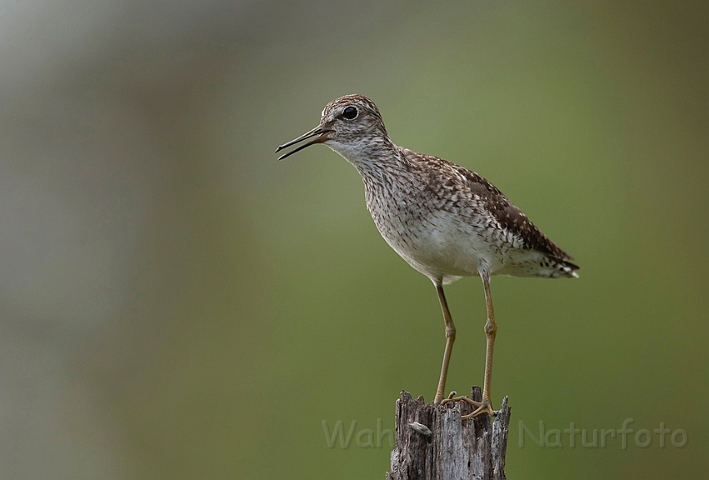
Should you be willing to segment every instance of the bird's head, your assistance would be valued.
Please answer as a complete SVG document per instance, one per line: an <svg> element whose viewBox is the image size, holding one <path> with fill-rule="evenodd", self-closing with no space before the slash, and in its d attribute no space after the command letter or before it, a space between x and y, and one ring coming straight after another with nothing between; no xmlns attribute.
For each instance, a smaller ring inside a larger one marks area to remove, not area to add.
<svg viewBox="0 0 709 480"><path fill-rule="evenodd" d="M336 99L327 104L322 112L320 124L315 128L297 138L278 147L276 152L309 139L309 141L281 156L280 160L309 146L318 143L323 143L347 159L369 149L373 145L384 139L388 141L388 136L379 111L374 103L368 98L362 95L352 94Z"/></svg>

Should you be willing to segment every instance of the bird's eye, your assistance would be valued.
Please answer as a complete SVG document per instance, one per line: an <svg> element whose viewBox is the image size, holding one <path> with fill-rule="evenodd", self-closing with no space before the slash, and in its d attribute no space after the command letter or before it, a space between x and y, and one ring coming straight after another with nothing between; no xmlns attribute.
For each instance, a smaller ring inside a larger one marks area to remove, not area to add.
<svg viewBox="0 0 709 480"><path fill-rule="evenodd" d="M358 112L356 108L351 106L345 108L342 114L345 119L351 120L355 118L357 116Z"/></svg>

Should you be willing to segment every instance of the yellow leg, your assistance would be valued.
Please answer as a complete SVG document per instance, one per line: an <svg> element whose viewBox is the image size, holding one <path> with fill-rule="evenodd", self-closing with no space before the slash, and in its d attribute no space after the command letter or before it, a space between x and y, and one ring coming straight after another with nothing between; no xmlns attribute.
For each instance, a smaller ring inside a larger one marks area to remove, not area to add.
<svg viewBox="0 0 709 480"><path fill-rule="evenodd" d="M441 372L434 402L434 406L440 404L444 396L445 386L452 348L455 339L456 331L447 303L443 290L442 285L436 283L435 285L442 311L445 323L446 344L444 354Z"/></svg>
<svg viewBox="0 0 709 480"><path fill-rule="evenodd" d="M483 282L485 294L487 313L487 320L484 329L486 336L486 357L482 401L478 402L464 396L460 397L456 397L444 400L443 402L462 400L476 408L473 412L461 418L468 419L474 418L481 414L486 413L492 416L495 414L490 397L491 387L493 353L497 327L494 316L494 311L490 291L489 283L490 279L489 274L485 272L481 272L481 277Z"/></svg>
<svg viewBox="0 0 709 480"><path fill-rule="evenodd" d="M482 403L476 410L465 418L473 418L482 413L487 413L493 416L495 412L492 408L491 396L491 385L494 345L497 329L494 312L489 283L490 279L488 274L481 274L484 287L487 312L487 320L484 329L486 336L486 358L484 380L482 398Z"/></svg>

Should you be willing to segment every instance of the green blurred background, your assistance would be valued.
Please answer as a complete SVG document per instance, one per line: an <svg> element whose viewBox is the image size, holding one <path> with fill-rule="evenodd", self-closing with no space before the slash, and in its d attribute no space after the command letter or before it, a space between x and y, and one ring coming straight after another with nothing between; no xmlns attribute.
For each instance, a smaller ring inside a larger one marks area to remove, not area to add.
<svg viewBox="0 0 709 480"><path fill-rule="evenodd" d="M214 0L192 2L6 1L0 11L0 226L0 479L382 479L389 466L389 438L367 449L367 432L393 428L395 403L401 389L432 399L444 344L443 322L431 282L407 266L380 238L364 206L362 184L353 168L325 147L314 147L279 163L273 149L316 125L325 103L340 95L360 92L376 100L395 143L456 162L489 178L582 266L579 281L494 278L492 289L499 324L493 391L495 404L508 394L513 413L506 467L509 479L691 479L704 477L709 468L706 399L709 394L706 183L709 178L709 10L706 2L589 1L581 2L257 2ZM484 358L484 301L479 279L465 279L446 289L458 332L447 387L463 392L482 381ZM519 442L520 421L538 437L540 420L547 429L618 429L630 417L630 428L684 430L686 446L660 445L657 433L647 448L610 438L605 448L571 447L565 433L560 449ZM323 421L332 429L340 421L362 441L328 447Z"/></svg>

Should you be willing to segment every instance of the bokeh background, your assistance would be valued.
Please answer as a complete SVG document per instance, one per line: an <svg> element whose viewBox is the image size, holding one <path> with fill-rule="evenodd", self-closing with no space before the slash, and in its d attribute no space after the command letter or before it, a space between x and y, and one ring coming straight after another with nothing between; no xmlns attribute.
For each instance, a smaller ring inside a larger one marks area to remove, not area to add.
<svg viewBox="0 0 709 480"><path fill-rule="evenodd" d="M393 429L395 401L402 389L432 399L444 344L443 322L431 283L404 263L380 238L365 208L361 182L354 169L324 146L313 147L279 163L273 149L316 125L325 103L345 93L363 93L377 101L395 143L464 165L490 179L582 266L579 281L495 278L492 286L499 326L493 395L496 404L507 394L514 412L506 464L509 478L701 479L709 468L706 401L709 396L707 261L709 152L709 10L706 2L588 1L331 2L18 0L1 2L0 29L0 479L382 479L389 466L389 435L377 442L377 429ZM463 392L482 381L484 358L484 304L481 283L473 277L446 289L458 330L448 387ZM519 442L520 421L538 437L540 421L546 429L618 429L630 417L630 428L684 430L687 444L679 449L655 434L649 447L609 438L605 448L571 447L566 433L560 449ZM356 421L349 447L327 444L323 420L330 430L341 420L346 433Z"/></svg>

